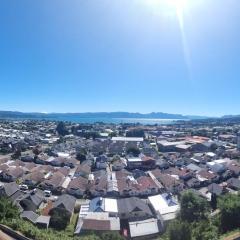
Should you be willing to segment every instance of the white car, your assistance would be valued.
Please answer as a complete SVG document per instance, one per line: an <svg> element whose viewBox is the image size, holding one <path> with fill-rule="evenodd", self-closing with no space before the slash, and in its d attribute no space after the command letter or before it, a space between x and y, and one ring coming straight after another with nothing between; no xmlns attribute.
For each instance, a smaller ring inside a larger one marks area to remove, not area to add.
<svg viewBox="0 0 240 240"><path fill-rule="evenodd" d="M52 193L50 190L44 190L45 197L51 197Z"/></svg>
<svg viewBox="0 0 240 240"><path fill-rule="evenodd" d="M58 200L58 196L54 196L52 200L54 202Z"/></svg>
<svg viewBox="0 0 240 240"><path fill-rule="evenodd" d="M25 191L29 190L28 189L28 186L26 185L19 185L20 189L20 190Z"/></svg>

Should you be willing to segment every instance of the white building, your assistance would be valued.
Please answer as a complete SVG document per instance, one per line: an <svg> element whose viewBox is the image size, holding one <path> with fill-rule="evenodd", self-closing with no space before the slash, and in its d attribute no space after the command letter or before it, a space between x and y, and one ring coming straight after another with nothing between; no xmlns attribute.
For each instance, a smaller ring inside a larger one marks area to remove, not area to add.
<svg viewBox="0 0 240 240"><path fill-rule="evenodd" d="M159 233L158 220L153 218L149 219L148 219L141 221L129 222L129 226L130 234L131 238L140 237L142 237L157 234Z"/></svg>
<svg viewBox="0 0 240 240"><path fill-rule="evenodd" d="M161 194L163 195L158 195L149 197L148 199L150 204L157 215L163 219L163 221L167 221L175 219L177 214L180 209L180 207L178 203L170 195L166 194Z"/></svg>
<svg viewBox="0 0 240 240"><path fill-rule="evenodd" d="M144 139L140 137L141 138L135 137L112 137L112 141L117 142L117 141L124 142L143 142Z"/></svg>

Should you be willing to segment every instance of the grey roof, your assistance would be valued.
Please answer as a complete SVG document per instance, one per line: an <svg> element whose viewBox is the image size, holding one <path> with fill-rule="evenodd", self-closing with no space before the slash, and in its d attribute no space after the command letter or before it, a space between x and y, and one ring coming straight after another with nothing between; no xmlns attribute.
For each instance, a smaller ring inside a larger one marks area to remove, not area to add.
<svg viewBox="0 0 240 240"><path fill-rule="evenodd" d="M150 215L152 215L152 213L148 205L142 200L138 198L134 197L130 198L120 199L117 200L118 208L119 213L130 213L134 211L139 211L139 210L144 212Z"/></svg>
<svg viewBox="0 0 240 240"><path fill-rule="evenodd" d="M6 197L10 197L11 196L19 190L19 186L14 182L10 183L8 183L4 184L4 186L5 194L8 196Z"/></svg>
<svg viewBox="0 0 240 240"><path fill-rule="evenodd" d="M67 194L63 194L65 195L61 195L55 203L54 201L53 208L53 209L56 208L60 207L60 205L63 205L66 210L71 213L74 211L75 204L76 200L77 199L72 196Z"/></svg>
<svg viewBox="0 0 240 240"><path fill-rule="evenodd" d="M206 141L201 144L209 148L215 143L213 142Z"/></svg>
<svg viewBox="0 0 240 240"><path fill-rule="evenodd" d="M200 167L192 163L191 162L188 166L187 164L187 169L191 170L195 172L195 171L199 171L202 169Z"/></svg>
<svg viewBox="0 0 240 240"><path fill-rule="evenodd" d="M25 193L19 190L18 191L14 193L14 194L10 196L10 199L14 202L15 202L19 199L22 198L25 194Z"/></svg>
<svg viewBox="0 0 240 240"><path fill-rule="evenodd" d="M44 216L43 215L39 216L36 220L36 224L46 224L48 227L50 220L51 217L49 216Z"/></svg>
<svg viewBox="0 0 240 240"><path fill-rule="evenodd" d="M33 202L36 207L37 207L42 203L44 199L44 195L43 191L38 189L36 192L31 194L31 193L24 195L20 200L20 201L26 199L27 199Z"/></svg>
<svg viewBox="0 0 240 240"><path fill-rule="evenodd" d="M223 191L223 187L222 187L219 185L215 183L213 183L208 186L208 191L212 193L218 195L216 196L220 196L221 195Z"/></svg>
<svg viewBox="0 0 240 240"><path fill-rule="evenodd" d="M39 215L35 213L32 211L23 211L20 216L22 217L20 218L26 219L35 224L37 219L38 219Z"/></svg>
<svg viewBox="0 0 240 240"><path fill-rule="evenodd" d="M233 187L239 189L240 189L240 180L236 178L232 178L227 181L227 183L231 186L229 187Z"/></svg>

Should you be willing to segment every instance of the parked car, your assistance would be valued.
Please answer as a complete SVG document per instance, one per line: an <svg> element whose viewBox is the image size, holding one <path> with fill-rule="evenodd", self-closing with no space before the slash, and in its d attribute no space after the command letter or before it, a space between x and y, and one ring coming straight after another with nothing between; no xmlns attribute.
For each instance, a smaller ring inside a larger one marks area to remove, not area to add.
<svg viewBox="0 0 240 240"><path fill-rule="evenodd" d="M19 185L20 190L25 191L26 191L28 190L28 186L23 184L24 185Z"/></svg>
<svg viewBox="0 0 240 240"><path fill-rule="evenodd" d="M45 197L51 197L52 193L52 192L48 190L44 190Z"/></svg>

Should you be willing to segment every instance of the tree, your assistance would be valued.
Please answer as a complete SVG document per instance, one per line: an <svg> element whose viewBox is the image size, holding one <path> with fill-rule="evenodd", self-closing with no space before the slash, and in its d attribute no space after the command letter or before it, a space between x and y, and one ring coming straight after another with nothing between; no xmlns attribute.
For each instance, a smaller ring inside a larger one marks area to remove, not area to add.
<svg viewBox="0 0 240 240"><path fill-rule="evenodd" d="M62 230L66 229L66 228L69 223L70 217L68 212L62 209L57 210L59 209L52 211L51 213L51 218L50 223L52 227L58 230Z"/></svg>
<svg viewBox="0 0 240 240"><path fill-rule="evenodd" d="M132 129L134 130L127 131L126 136L127 137L144 137L145 136L144 131L143 129Z"/></svg>
<svg viewBox="0 0 240 240"><path fill-rule="evenodd" d="M14 153L11 155L12 159L19 159L21 156L21 150L22 149L18 148L16 149L15 149Z"/></svg>
<svg viewBox="0 0 240 240"><path fill-rule="evenodd" d="M196 223L194 227L192 229L192 239L195 240L217 240L219 239L218 228L212 224L208 221L202 221L197 223Z"/></svg>
<svg viewBox="0 0 240 240"><path fill-rule="evenodd" d="M32 152L36 155L41 155L39 154L43 151L42 150L41 146L37 146L33 148Z"/></svg>
<svg viewBox="0 0 240 240"><path fill-rule="evenodd" d="M140 153L140 150L138 148L134 147L129 147L127 150L127 154L132 154L134 157L138 157Z"/></svg>
<svg viewBox="0 0 240 240"><path fill-rule="evenodd" d="M19 216L19 212L17 207L8 199L4 197L1 197L0 200L0 221L10 219L14 219L18 217Z"/></svg>
<svg viewBox="0 0 240 240"><path fill-rule="evenodd" d="M109 137L113 138L111 137L117 137L117 133L116 132L111 132L109 135Z"/></svg>
<svg viewBox="0 0 240 240"><path fill-rule="evenodd" d="M181 198L181 205L180 216L182 220L191 223L195 221L205 220L207 218L207 214L209 207L208 202L204 199L195 194L191 191L188 191L184 193Z"/></svg>
<svg viewBox="0 0 240 240"><path fill-rule="evenodd" d="M91 139L92 138L94 140L99 137L100 137L100 134L98 132L94 131L87 131L89 132L85 132L82 134L82 138L83 137L87 139Z"/></svg>
<svg viewBox="0 0 240 240"><path fill-rule="evenodd" d="M213 143L210 147L210 151L215 152L216 151L218 147L217 144Z"/></svg>
<svg viewBox="0 0 240 240"><path fill-rule="evenodd" d="M64 136L69 134L69 133L64 122L59 122L56 128L56 130L60 136Z"/></svg>
<svg viewBox="0 0 240 240"><path fill-rule="evenodd" d="M86 160L86 153L85 153L82 151L78 152L76 155L76 159L80 161L80 163L81 163Z"/></svg>
<svg viewBox="0 0 240 240"><path fill-rule="evenodd" d="M240 227L240 197L239 195L231 194L227 194L219 199L218 204L218 206L220 210L220 229L223 231L221 232L226 232Z"/></svg>
<svg viewBox="0 0 240 240"><path fill-rule="evenodd" d="M171 222L168 228L168 234L169 240L191 240L191 230L188 223L178 220L173 220L175 221Z"/></svg>
<svg viewBox="0 0 240 240"><path fill-rule="evenodd" d="M217 208L217 195L213 193L211 196L211 206L213 210L216 210Z"/></svg>

